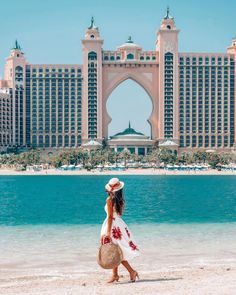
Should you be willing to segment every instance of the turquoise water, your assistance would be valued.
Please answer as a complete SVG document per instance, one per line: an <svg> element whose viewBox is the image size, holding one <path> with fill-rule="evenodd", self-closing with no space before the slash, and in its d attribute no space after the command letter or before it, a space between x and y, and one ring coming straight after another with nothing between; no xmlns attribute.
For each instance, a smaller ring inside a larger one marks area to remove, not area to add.
<svg viewBox="0 0 236 295"><path fill-rule="evenodd" d="M219 223L236 221L236 177L232 176L119 176L125 183L126 208L123 217L127 223L141 224L148 223ZM106 196L104 186L110 178L109 176L0 176L0 225L29 225L52 224L56 225L85 224L101 224L105 216L104 208Z"/></svg>

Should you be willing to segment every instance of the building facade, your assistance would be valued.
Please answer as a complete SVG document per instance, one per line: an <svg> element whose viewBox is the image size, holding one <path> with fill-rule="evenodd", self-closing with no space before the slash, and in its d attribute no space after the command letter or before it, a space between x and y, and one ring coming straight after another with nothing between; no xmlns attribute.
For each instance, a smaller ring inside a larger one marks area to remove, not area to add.
<svg viewBox="0 0 236 295"><path fill-rule="evenodd" d="M145 51L132 41L131 37L114 51L103 50L103 41L93 19L84 36L82 43L83 65L31 64L26 61L24 54L17 42L6 61L4 79L0 81L0 91L7 93L9 104L8 108L1 107L3 112L10 112L5 116L1 116L1 127L8 118L10 123L8 136L3 139L4 127L1 130L2 141L0 145L48 148L57 147L76 147L91 140L95 140L99 142L108 137L108 126L112 119L107 112L106 105L107 100L114 89L121 83L127 79L132 79L142 86L150 97L153 107L152 112L148 120L151 127L151 140L162 145L168 142L179 150L212 149L230 151L236 148L236 88L236 37L225 53L181 53L178 49L178 37L179 31L176 27L174 19L167 9L167 14L162 21L156 37L155 48L151 51Z"/></svg>
<svg viewBox="0 0 236 295"><path fill-rule="evenodd" d="M11 104L12 100L11 97L11 93L7 90L1 89L0 92L0 149L1 151L1 147L11 146L12 138L12 122L11 111L12 107Z"/></svg>

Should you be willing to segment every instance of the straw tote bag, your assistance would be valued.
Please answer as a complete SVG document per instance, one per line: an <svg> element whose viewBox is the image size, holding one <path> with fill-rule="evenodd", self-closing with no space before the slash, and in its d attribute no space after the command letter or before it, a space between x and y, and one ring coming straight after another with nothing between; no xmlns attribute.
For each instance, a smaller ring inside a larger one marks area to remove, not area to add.
<svg viewBox="0 0 236 295"><path fill-rule="evenodd" d="M111 269L118 266L121 262L123 259L123 254L121 248L118 246L120 245L114 244L111 240L111 242L103 244L99 247L97 257L97 261L100 266L105 269Z"/></svg>

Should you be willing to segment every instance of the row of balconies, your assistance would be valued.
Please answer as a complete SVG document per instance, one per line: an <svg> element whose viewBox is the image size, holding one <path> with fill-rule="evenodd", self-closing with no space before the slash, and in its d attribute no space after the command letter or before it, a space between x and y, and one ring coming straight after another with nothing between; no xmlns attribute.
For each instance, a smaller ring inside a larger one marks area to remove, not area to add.
<svg viewBox="0 0 236 295"><path fill-rule="evenodd" d="M123 54L115 51L104 51L103 54L103 61L108 62L106 61L113 62L118 62L121 60L125 59L130 60L130 59L144 61L156 61L157 57L157 53L155 52L143 52L139 53L135 52L132 53L132 57L130 54L126 55Z"/></svg>
<svg viewBox="0 0 236 295"><path fill-rule="evenodd" d="M43 91L43 90L51 92L50 91L62 90L67 91L72 91L81 90L81 84L79 83L75 84L74 82L73 85L69 85L68 83L63 84L65 85L61 84L55 85L51 85L51 88L50 85L38 85L38 91ZM37 90L37 85L32 85L32 90L35 91Z"/></svg>
<svg viewBox="0 0 236 295"><path fill-rule="evenodd" d="M34 73L38 73L36 72L41 73L45 72L47 73L51 72L56 73L61 73L65 72L66 73L70 73L68 72L74 73L76 72L81 73L81 68L31 68L31 72ZM26 71L27 73L30 72L30 69L27 69Z"/></svg>
<svg viewBox="0 0 236 295"><path fill-rule="evenodd" d="M26 74L27 79L40 78L44 78L42 79L47 78L49 79L54 78L62 78L60 79L69 78L81 78L81 74L80 73L76 74L64 73L66 74L62 73L41 73L43 74L39 73L32 73L34 74L29 75L31 74Z"/></svg>
<svg viewBox="0 0 236 295"><path fill-rule="evenodd" d="M196 64L200 65L209 64L209 62L213 65L223 65L221 64L228 65L231 61L234 65L234 61L232 58L226 57L190 57L191 56L187 57L180 56L179 59L179 63L182 64L188 64L196 65Z"/></svg>
<svg viewBox="0 0 236 295"><path fill-rule="evenodd" d="M47 129L41 128L41 129L33 128L29 131L33 134L37 134L50 133L60 133L68 131L70 133L75 133L73 132L77 133L81 132L81 126L78 126L78 128L65 128L68 130L66 130L62 128L51 128Z"/></svg>

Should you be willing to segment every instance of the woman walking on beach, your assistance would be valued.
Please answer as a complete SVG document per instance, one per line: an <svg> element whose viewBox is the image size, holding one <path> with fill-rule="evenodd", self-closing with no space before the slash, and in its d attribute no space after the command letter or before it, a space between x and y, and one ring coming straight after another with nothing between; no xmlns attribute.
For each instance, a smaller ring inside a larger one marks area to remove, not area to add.
<svg viewBox="0 0 236 295"><path fill-rule="evenodd" d="M125 202L123 192L124 183L117 178L113 178L106 184L105 188L108 194L108 196L106 200L106 204L104 208L107 214L107 216L103 223L101 230L101 244L112 241L112 242L119 245L123 253L123 261L121 262L128 271L130 275L130 281L135 282L136 278L139 278L137 271L132 268L128 261L133 258L140 255L139 250L136 244L133 236L126 223L122 220L121 216L123 212ZM119 280L118 267L112 269L113 273L112 276L108 283L111 283Z"/></svg>

